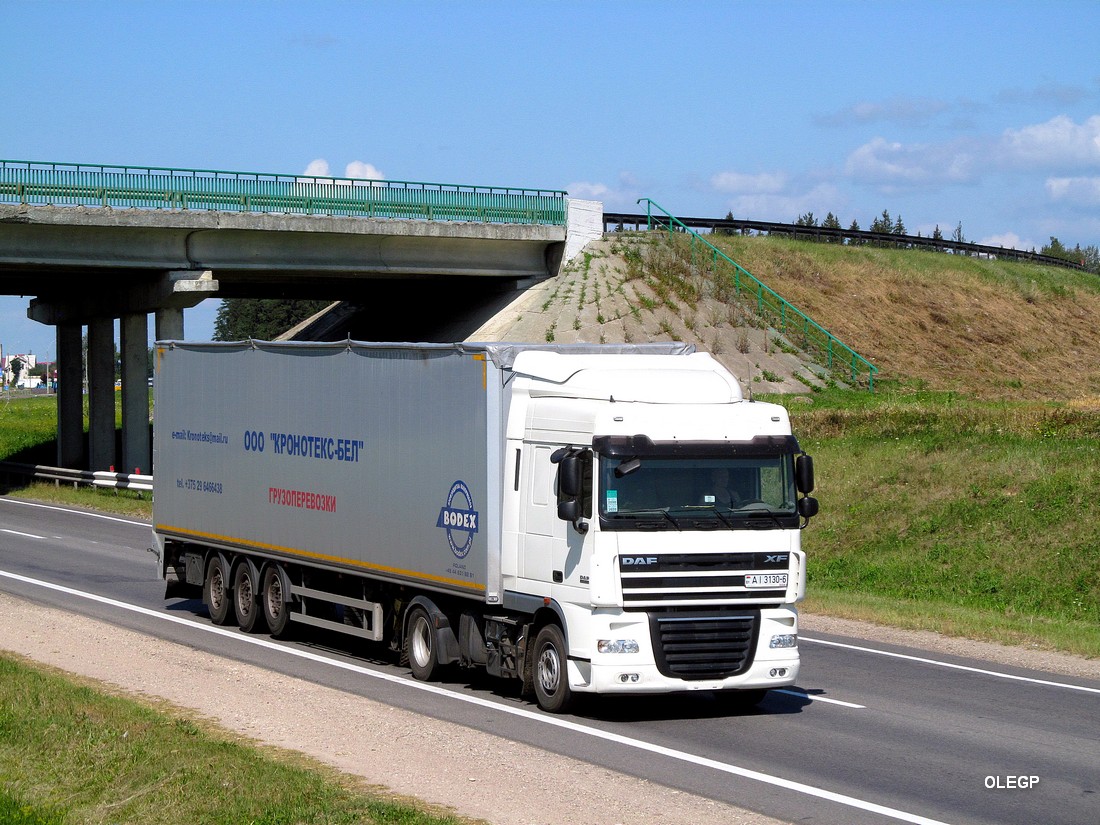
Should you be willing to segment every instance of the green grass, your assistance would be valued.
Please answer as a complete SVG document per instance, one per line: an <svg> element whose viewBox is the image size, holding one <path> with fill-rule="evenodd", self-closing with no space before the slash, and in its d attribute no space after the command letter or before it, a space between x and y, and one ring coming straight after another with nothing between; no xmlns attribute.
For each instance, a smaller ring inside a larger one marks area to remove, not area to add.
<svg viewBox="0 0 1100 825"><path fill-rule="evenodd" d="M463 820L427 813L408 804L381 799L352 784L347 778L296 755L256 748L178 714L159 712L131 700L108 695L11 658L0 657L0 822L33 825L61 825L129 822L153 825L184 822L199 825L237 825L241 823L325 823L383 823L399 825L457 825Z"/></svg>
<svg viewBox="0 0 1100 825"><path fill-rule="evenodd" d="M1001 642L1028 644L1100 657L1100 475L1100 411L1040 403L978 402L947 394L896 391L876 394L827 390L813 396L809 405L784 398L802 446L814 455L821 511L803 537L808 554L808 609Z"/></svg>

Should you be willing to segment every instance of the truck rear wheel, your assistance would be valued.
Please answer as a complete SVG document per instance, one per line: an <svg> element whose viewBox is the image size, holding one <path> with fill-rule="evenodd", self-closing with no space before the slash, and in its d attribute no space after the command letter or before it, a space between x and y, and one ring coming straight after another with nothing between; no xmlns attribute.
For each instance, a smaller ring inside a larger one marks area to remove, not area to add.
<svg viewBox="0 0 1100 825"><path fill-rule="evenodd" d="M290 623L290 615L292 611L292 605L287 599L288 594L284 592L284 577L281 570L277 565L272 564L264 568L262 576L261 602L263 609L263 615L270 632L275 638L282 638L287 634Z"/></svg>
<svg viewBox="0 0 1100 825"><path fill-rule="evenodd" d="M217 625L224 625L229 622L231 614L231 596L228 579L228 572L221 556L214 555L210 560L207 566L204 582L204 588L203 599L208 608L209 615L212 622Z"/></svg>
<svg viewBox="0 0 1100 825"><path fill-rule="evenodd" d="M408 618L405 645L409 666L414 677L421 681L432 681L438 678L441 668L437 660L435 635L431 619L427 611L418 606L411 609Z"/></svg>
<svg viewBox="0 0 1100 825"><path fill-rule="evenodd" d="M547 624L536 635L534 649L534 688L538 704L543 710L553 713L565 713L574 702L574 695L568 684L567 661L568 654L563 634L556 624Z"/></svg>
<svg viewBox="0 0 1100 825"><path fill-rule="evenodd" d="M240 563L234 576L233 601L238 626L245 632L252 632L262 630L261 619L261 611L259 603L256 575L253 567L247 563Z"/></svg>

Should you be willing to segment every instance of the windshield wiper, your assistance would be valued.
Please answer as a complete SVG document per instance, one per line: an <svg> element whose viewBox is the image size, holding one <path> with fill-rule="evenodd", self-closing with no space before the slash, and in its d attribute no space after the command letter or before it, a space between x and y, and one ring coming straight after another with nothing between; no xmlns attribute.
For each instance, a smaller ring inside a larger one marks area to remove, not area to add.
<svg viewBox="0 0 1100 825"><path fill-rule="evenodd" d="M613 515L616 518L624 517L634 519L647 518L655 516L660 516L669 521L677 530L681 530L680 523L664 509L652 509L648 510L633 510L625 512L621 511Z"/></svg>
<svg viewBox="0 0 1100 825"><path fill-rule="evenodd" d="M715 505L687 505L682 509L693 510L707 510L726 526L731 529L733 529L733 523L724 515L719 511Z"/></svg>

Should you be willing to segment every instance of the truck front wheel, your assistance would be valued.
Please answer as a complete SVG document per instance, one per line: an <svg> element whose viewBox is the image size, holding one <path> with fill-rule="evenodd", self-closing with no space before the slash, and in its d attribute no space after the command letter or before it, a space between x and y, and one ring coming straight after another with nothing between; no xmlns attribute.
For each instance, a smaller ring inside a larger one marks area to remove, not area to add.
<svg viewBox="0 0 1100 825"><path fill-rule="evenodd" d="M229 622L231 614L231 596L228 579L228 572L221 556L214 555L210 560L207 566L204 582L204 590L203 599L208 608L209 615L212 622L217 625L224 625Z"/></svg>
<svg viewBox="0 0 1100 825"><path fill-rule="evenodd" d="M414 677L421 681L432 681L438 678L441 669L437 659L435 634L431 619L427 611L418 606L411 609L408 618L405 645L409 665Z"/></svg>
<svg viewBox="0 0 1100 825"><path fill-rule="evenodd" d="M534 688L538 704L543 710L553 713L565 713L573 703L574 695L568 684L567 661L568 654L563 634L556 624L548 624L541 629L536 636L534 648Z"/></svg>

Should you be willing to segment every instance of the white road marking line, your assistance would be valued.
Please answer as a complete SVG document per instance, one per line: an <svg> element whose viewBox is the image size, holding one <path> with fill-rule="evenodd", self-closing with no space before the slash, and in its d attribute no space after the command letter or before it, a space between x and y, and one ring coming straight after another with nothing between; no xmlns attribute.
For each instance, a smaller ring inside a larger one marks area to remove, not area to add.
<svg viewBox="0 0 1100 825"><path fill-rule="evenodd" d="M205 624L48 582L0 570L1 577L41 587L187 627L329 666L463 702L587 736L773 786L917 825L947 825L947 823L814 786L659 745L525 709L501 705L477 696L456 693L441 687L370 669L351 663L327 658L309 651L286 647L269 639L247 636L238 631Z"/></svg>
<svg viewBox="0 0 1100 825"><path fill-rule="evenodd" d="M815 702L823 702L856 709L864 709L867 707L862 705L816 695L809 694L808 692L791 689L787 689L771 688L772 692L780 693Z"/></svg>
<svg viewBox="0 0 1100 825"><path fill-rule="evenodd" d="M1007 673L958 664L949 662L844 643L810 638L800 635L799 641L847 649L927 664L945 668L958 670L1011 680L1096 694L1100 694L1100 689L1079 685L1016 675Z"/></svg>
<svg viewBox="0 0 1100 825"><path fill-rule="evenodd" d="M19 536L36 539L45 539L44 536L23 532L5 528L0 528L0 532L3 532Z"/></svg>
<svg viewBox="0 0 1100 825"><path fill-rule="evenodd" d="M132 520L104 514L58 506L2 497L0 497L0 503L4 503L51 510L59 511L71 514L84 516L136 526L140 526L151 529L151 523Z"/></svg>

